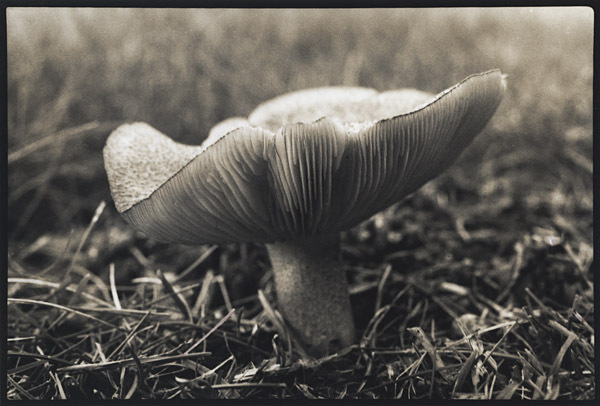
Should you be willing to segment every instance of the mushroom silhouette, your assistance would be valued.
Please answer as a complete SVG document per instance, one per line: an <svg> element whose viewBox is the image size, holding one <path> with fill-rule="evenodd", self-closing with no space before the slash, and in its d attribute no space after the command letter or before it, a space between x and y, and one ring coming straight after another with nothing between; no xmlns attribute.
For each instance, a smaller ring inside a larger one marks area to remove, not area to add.
<svg viewBox="0 0 600 406"><path fill-rule="evenodd" d="M263 103L247 118L228 119L214 127L205 142L199 146L182 145L144 123L123 124L109 136L104 151L105 167L116 207L127 222L150 237L162 241L193 245L209 243L250 242L265 243L271 260L278 305L291 330L311 355L320 356L350 345L356 338L346 279L339 252L340 233L399 201L448 168L492 117L506 89L505 77L498 69L471 76L437 95L409 89L379 93L373 89L340 87L317 88L290 93Z"/></svg>

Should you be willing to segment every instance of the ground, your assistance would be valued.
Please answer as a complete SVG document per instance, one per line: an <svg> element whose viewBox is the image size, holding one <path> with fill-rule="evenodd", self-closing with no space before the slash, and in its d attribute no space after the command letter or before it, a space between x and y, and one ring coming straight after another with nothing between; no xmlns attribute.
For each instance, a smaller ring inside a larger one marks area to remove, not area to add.
<svg viewBox="0 0 600 406"><path fill-rule="evenodd" d="M303 10L112 10L8 9L8 399L214 398L595 399L592 249L592 72L593 12L589 9L519 9ZM257 104L287 91L326 85L360 85L382 90L410 87L437 93L471 74L494 68L508 74L508 88L503 102L491 122L449 171L432 181L411 196L342 235L342 255L350 285L352 307L360 339L354 347L321 359L300 359L279 320L270 267L264 246L252 244L190 247L157 243L133 231L114 210L100 152L109 133L123 122L144 121L181 142L200 144L214 124L230 116L246 116Z"/></svg>

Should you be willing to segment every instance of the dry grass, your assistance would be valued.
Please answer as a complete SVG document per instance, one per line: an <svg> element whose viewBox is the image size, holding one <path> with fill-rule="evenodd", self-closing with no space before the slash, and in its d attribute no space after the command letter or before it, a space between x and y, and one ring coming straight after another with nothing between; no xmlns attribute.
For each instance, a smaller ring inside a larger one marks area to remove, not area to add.
<svg viewBox="0 0 600 406"><path fill-rule="evenodd" d="M158 10L10 10L8 14L9 153L8 292L8 399L221 398L595 399L592 213L592 11L552 11L487 9L319 11ZM351 287L351 300L360 339L357 345L323 359L303 361L278 316L268 258L263 246L240 244L216 247L186 247L157 243L135 233L119 217L111 202L100 153L108 133L123 121L143 120L177 139L199 144L213 124L231 115L246 115L260 102L288 90L332 84L372 86L380 90L407 86L437 92L470 74L497 67L509 74L509 92L492 122L452 169L404 201L343 234L343 257Z"/></svg>

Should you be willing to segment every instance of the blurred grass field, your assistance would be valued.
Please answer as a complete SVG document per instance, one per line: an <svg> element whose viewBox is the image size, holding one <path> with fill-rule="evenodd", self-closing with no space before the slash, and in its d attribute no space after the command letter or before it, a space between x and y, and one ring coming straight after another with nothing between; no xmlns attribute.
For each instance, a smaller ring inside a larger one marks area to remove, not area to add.
<svg viewBox="0 0 600 406"><path fill-rule="evenodd" d="M8 208L9 298L38 300L82 308L90 304L88 296L108 292L111 263L124 309L145 310L146 296L160 297L159 286L131 282L136 277L180 273L205 253L206 257L175 288L195 286L180 294L194 305L208 274L226 290L204 298L202 324L173 341L152 348L163 355L206 333L228 312L229 304L245 310L223 324L219 335L206 340L205 350L214 352L200 372L182 361L180 373L165 372L169 366L142 369L139 365L90 372L87 379L78 371L55 372L53 358L27 366L33 360L15 353L40 354L65 360L71 365L99 358L97 345L109 353L123 336L116 333L81 335L91 322L40 305L9 303L9 394L12 398L213 397L482 398L594 398L593 370L592 209L593 12L590 8L553 8L298 10L8 8L7 12L8 50ZM200 144L212 126L227 117L248 115L259 103L290 90L329 85L358 85L382 90L410 87L436 93L470 75L497 67L508 76L508 91L493 120L450 170L401 203L343 235L344 260L353 291L352 302L363 347L314 365L285 363L285 344L273 336L274 328L256 292L262 288L273 303L268 259L262 246L186 247L155 243L132 231L114 210L102 161L102 148L109 133L123 122L144 121L180 142ZM520 320L508 333L464 341L467 349L447 348L456 318L473 313L484 328ZM468 357L478 345L507 354L495 368ZM448 370L426 357L428 344L410 334L421 328L440 352ZM175 301L162 300L156 310L178 312ZM261 364L260 371L236 383L234 376ZM233 354L236 361L212 374L206 373ZM118 313L103 315L119 326L127 318ZM204 374L201 382L181 383L191 374ZM225 332L240 342L224 349ZM132 356L122 349L112 354L115 360ZM387 310L375 318L376 303ZM101 299L115 305L108 294ZM102 214L91 224L95 211Z"/></svg>

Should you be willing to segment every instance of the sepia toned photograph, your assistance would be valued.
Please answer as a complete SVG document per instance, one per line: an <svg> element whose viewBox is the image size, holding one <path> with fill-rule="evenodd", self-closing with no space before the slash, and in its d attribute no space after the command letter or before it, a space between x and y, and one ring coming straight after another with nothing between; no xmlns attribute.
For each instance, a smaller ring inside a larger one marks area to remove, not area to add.
<svg viewBox="0 0 600 406"><path fill-rule="evenodd" d="M586 7L518 7L291 9L7 7L8 188L5 368L5 400L306 400L595 400L595 361L593 261L593 91L594 9Z"/></svg>

